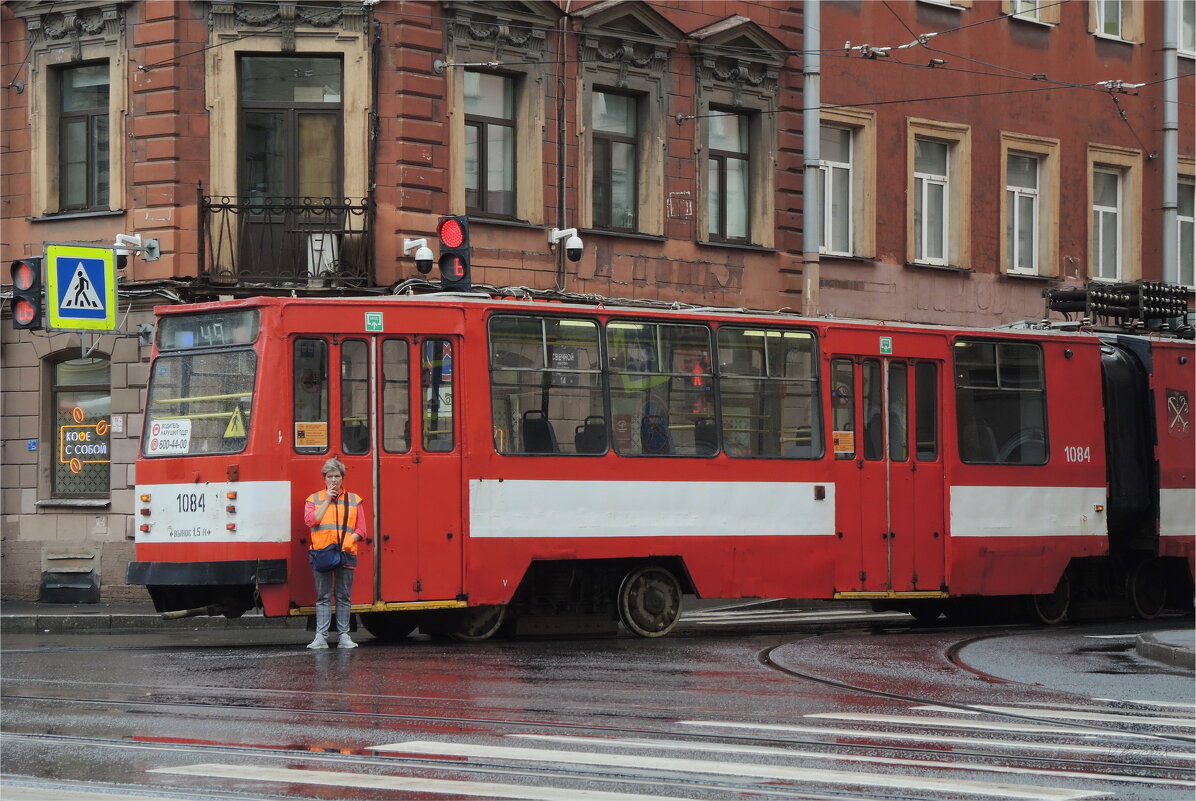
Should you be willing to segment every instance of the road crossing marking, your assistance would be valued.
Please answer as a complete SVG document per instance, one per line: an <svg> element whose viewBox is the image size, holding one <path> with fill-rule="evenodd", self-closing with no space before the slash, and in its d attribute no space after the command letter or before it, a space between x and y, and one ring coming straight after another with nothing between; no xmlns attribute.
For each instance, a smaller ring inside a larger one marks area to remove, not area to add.
<svg viewBox="0 0 1196 801"><path fill-rule="evenodd" d="M218 778L327 786L341 788L350 787L379 790L459 796L470 796L498 799L519 799L527 801L676 801L675 797L623 793L566 788L557 788L484 782L448 780L403 776L363 774L351 772L208 763L175 767L153 769L148 772Z"/></svg>
<svg viewBox="0 0 1196 801"><path fill-rule="evenodd" d="M1126 745L1108 746L1099 746L1065 743L1035 743L1012 740L994 740L978 738L937 735L933 738L935 743L954 743L975 746L990 746L1012 749L1099 754L1113 754L1126 756L1159 757L1196 761L1196 754L1189 752L1156 751L1148 749L1135 749ZM808 734L839 737L865 737L875 740L885 739L908 741L911 737L910 733L786 724L774 724L726 721L681 720L677 724L700 727L747 729L754 731L772 731L795 734Z"/></svg>
<svg viewBox="0 0 1196 801"><path fill-rule="evenodd" d="M851 771L778 765L628 755L428 741L408 741L370 747L371 751L533 762L543 762L744 777L760 781L771 780L941 792L957 798L960 794L1040 801L1066 801L1107 794L1097 791L893 774L869 774Z"/></svg>
<svg viewBox="0 0 1196 801"><path fill-rule="evenodd" d="M1196 709L1196 703L1188 702L1172 702L1145 700L1119 699L1098 698L1092 698L1093 701L1117 704L1130 704L1170 708L1189 709Z"/></svg>
<svg viewBox="0 0 1196 801"><path fill-rule="evenodd" d="M814 759L936 769L1046 776L1054 778L1083 779L1141 784L1161 784L1196 788L1195 780L1176 780L1120 775L1112 775L1064 770L1049 770L986 764L840 754L795 750L788 748L717 743L701 743L679 740L661 740L646 738L608 738L588 736L513 734L509 737L543 741L615 747L653 748L662 750L707 751L734 754L749 754L791 758Z"/></svg>
<svg viewBox="0 0 1196 801"><path fill-rule="evenodd" d="M942 717L926 718L876 713L851 713L829 712L806 714L806 718L889 724L906 726L956 728L1005 731L1044 734L1077 734L1076 729L1069 727L1055 727L1001 720L990 722L963 720ZM1100 737L1157 740L1160 736L1153 734L1101 730Z"/></svg>
<svg viewBox="0 0 1196 801"><path fill-rule="evenodd" d="M1191 719L1160 717L1150 717L1094 712L1074 711L1059 709L1041 709L1027 710L1014 707L990 705L968 705L967 710L955 708L934 706L915 706L910 708L916 710L930 710L942 712L957 712L961 714L979 714L975 710L982 712L1007 713L1023 715L1031 714L1038 716L1057 719L1131 723L1146 723L1157 726L1195 728L1196 723Z"/></svg>

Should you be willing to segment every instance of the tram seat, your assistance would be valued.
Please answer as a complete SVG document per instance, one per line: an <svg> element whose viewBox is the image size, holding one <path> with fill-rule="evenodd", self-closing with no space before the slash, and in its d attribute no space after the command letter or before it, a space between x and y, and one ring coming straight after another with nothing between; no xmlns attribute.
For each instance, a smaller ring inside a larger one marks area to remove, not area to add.
<svg viewBox="0 0 1196 801"><path fill-rule="evenodd" d="M960 432L960 454L962 459L967 462L996 462L998 458L998 450L995 436L990 427L981 423L970 422L964 425Z"/></svg>
<svg viewBox="0 0 1196 801"><path fill-rule="evenodd" d="M605 419L601 416L588 416L575 430L574 442L577 453L592 454L599 454L605 452L607 445L607 441Z"/></svg>
<svg viewBox="0 0 1196 801"><path fill-rule="evenodd" d="M545 413L538 409L525 411L522 417L522 433L524 452L531 453L555 453L559 452L554 430Z"/></svg>
<svg viewBox="0 0 1196 801"><path fill-rule="evenodd" d="M718 443L717 430L713 418L707 417L700 417L695 420L694 429L694 437L696 453L700 456L708 456L715 455L718 451Z"/></svg>

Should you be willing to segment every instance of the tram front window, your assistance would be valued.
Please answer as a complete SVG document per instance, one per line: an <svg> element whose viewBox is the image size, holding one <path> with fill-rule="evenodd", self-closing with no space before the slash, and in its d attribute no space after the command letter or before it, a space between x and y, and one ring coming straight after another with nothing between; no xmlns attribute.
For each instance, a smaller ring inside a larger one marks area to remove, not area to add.
<svg viewBox="0 0 1196 801"><path fill-rule="evenodd" d="M160 355L154 362L149 383L144 433L141 441L143 457L217 454L239 452L245 448L252 412L253 391L257 364L256 354L248 348L227 351L187 352Z"/></svg>

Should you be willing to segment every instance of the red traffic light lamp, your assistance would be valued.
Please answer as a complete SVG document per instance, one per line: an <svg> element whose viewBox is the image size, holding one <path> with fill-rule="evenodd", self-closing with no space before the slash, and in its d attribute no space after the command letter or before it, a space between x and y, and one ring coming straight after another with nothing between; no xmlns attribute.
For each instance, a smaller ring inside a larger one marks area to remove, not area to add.
<svg viewBox="0 0 1196 801"><path fill-rule="evenodd" d="M43 326L43 282L42 261L41 257L28 257L12 261L10 271L13 287L13 329L18 330L41 330Z"/></svg>
<svg viewBox="0 0 1196 801"><path fill-rule="evenodd" d="M446 291L470 291L472 287L470 276L470 251L468 221L467 216L449 216L438 218L437 233L439 240L439 264L442 286Z"/></svg>

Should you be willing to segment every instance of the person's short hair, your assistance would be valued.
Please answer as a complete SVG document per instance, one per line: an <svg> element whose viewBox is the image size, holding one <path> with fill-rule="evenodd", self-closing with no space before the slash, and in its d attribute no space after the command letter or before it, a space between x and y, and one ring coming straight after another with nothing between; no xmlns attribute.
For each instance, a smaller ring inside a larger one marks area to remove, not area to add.
<svg viewBox="0 0 1196 801"><path fill-rule="evenodd" d="M342 476L345 475L346 469L344 464L336 457L334 456L327 459L323 465L321 472L322 475L325 475L331 471L335 470L340 472Z"/></svg>

